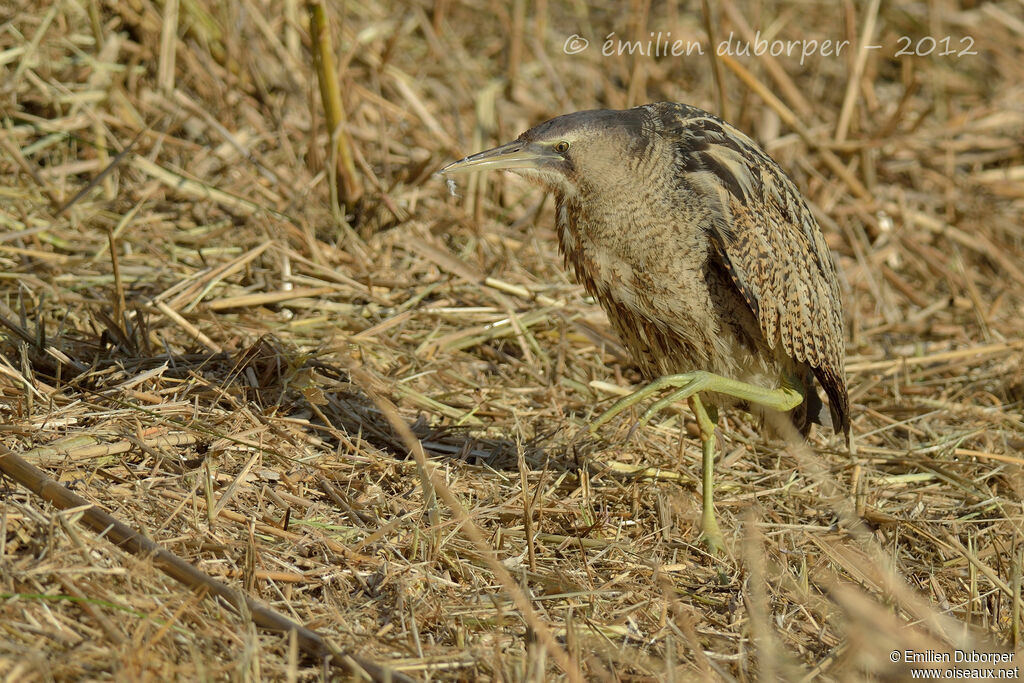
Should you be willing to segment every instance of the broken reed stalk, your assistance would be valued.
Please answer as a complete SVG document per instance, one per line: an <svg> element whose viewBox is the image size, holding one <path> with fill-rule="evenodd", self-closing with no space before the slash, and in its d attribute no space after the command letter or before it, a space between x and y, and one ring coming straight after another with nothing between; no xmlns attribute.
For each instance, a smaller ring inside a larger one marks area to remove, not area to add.
<svg viewBox="0 0 1024 683"><path fill-rule="evenodd" d="M108 228L107 233L112 271L114 278L114 291L112 295L114 307L114 314L113 318L119 327L124 328L124 316L126 309L126 302L118 257L116 237L112 228Z"/></svg>
<svg viewBox="0 0 1024 683"><path fill-rule="evenodd" d="M354 206L362 191L356 171L348 134L344 127L346 121L345 112L338 85L338 77L326 8L322 0L311 0L306 4L310 22L311 48L315 71L317 76L326 123L331 142L331 159L336 159L335 168L341 182L335 185L340 193L339 199L349 210Z"/></svg>
<svg viewBox="0 0 1024 683"><path fill-rule="evenodd" d="M711 63L713 80L715 85L715 93L718 115L725 120L730 120L725 91L724 72L716 50L709 50L708 55ZM717 45L717 38L711 8L707 0L702 0L702 12L705 31L710 45Z"/></svg>
<svg viewBox="0 0 1024 683"><path fill-rule="evenodd" d="M528 480L527 469L521 441L517 445L517 461L520 478L523 510L524 533L527 544L529 568L531 572L537 573L536 552L532 521L533 512L528 493Z"/></svg>
<svg viewBox="0 0 1024 683"><path fill-rule="evenodd" d="M294 633L301 650L318 661L327 661L354 676L375 681L401 681L411 683L412 679L399 672L339 650L317 633L298 624L263 604L200 571L184 560L145 537L88 501L70 491L27 461L0 445L0 471L59 509L80 508L82 521L94 531L101 534L121 549L152 562L154 566L173 579L194 590L209 593L220 598L241 615L248 615L257 626L275 632Z"/></svg>

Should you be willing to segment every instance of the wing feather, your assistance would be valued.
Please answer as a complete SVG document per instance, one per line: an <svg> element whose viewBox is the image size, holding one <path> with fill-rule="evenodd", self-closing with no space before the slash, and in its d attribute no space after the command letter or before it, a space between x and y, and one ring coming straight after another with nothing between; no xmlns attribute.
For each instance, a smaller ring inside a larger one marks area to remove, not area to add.
<svg viewBox="0 0 1024 683"><path fill-rule="evenodd" d="M846 435L849 430L849 403L844 377L844 339L838 279L828 246L814 217L796 187L773 160L741 132L716 117L696 109L682 106L676 112L672 135L679 141L677 162L684 182L707 197L712 218L708 231L735 284L755 315L770 347L780 344L789 357L808 363L828 395L834 425Z"/></svg>

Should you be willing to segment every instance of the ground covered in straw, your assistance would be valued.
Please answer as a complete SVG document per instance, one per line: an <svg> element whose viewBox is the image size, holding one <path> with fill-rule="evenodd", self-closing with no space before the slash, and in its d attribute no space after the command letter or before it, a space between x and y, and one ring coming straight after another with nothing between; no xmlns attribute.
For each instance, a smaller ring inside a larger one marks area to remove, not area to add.
<svg viewBox="0 0 1024 683"><path fill-rule="evenodd" d="M628 11L541 2L330 3L325 10L333 44L311 39L308 7L296 2L44 2L8 2L0 14L0 453L12 452L196 568L311 629L355 660L423 680L902 679L909 671L889 653L1013 652L1019 643L1024 361L1024 8L1016 0L913 3L724 2L706 23L697 4L633 2ZM599 309L564 270L556 248L551 199L513 176L479 176L450 194L433 172L452 159L494 145L551 116L578 109L628 106L656 100L684 101L720 113L761 142L793 177L814 207L842 273L856 455L823 429L804 446L770 442L746 415L725 415L716 501L729 552L709 557L699 545L699 447L688 413L672 409L630 436L632 413L591 435L588 423L640 377ZM13 477L0 478L0 675L6 679L317 679L325 670L290 638L266 629L82 524L88 506L61 510ZM315 68L331 54L344 115L335 147ZM811 55L770 55L776 40L818 41ZM764 55L735 53L754 37L768 41ZM838 56L824 52L824 40L852 41Z"/></svg>

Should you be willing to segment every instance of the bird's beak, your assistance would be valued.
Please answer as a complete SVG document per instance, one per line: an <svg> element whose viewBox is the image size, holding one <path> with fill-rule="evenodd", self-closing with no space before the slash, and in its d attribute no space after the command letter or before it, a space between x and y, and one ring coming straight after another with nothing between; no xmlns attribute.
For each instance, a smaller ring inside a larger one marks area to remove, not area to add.
<svg viewBox="0 0 1024 683"><path fill-rule="evenodd" d="M452 163L441 169L439 173L447 175L481 170L504 169L516 169L523 168L536 169L546 162L561 159L560 155L543 146L533 143L516 140L492 149L474 154Z"/></svg>

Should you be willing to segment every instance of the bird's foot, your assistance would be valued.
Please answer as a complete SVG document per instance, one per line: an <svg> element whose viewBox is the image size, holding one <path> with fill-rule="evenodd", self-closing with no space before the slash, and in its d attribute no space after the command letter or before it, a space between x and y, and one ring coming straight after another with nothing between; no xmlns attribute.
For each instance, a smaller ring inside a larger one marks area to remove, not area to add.
<svg viewBox="0 0 1024 683"><path fill-rule="evenodd" d="M658 412L671 404L693 395L703 390L708 381L719 376L703 371L694 371L686 373L662 376L636 391L621 398L592 423L590 432L595 433L603 425L620 413L666 388L674 387L676 390L652 404L643 414L638 422L631 428L630 434L645 424Z"/></svg>
<svg viewBox="0 0 1024 683"><path fill-rule="evenodd" d="M787 385L776 389L769 389L704 371L699 370L680 374L663 376L617 401L591 424L592 433L623 411L665 389L670 388L676 389L654 402L643 414L634 429L644 425L657 413L676 402L696 395L701 392L713 392L728 395L752 404L756 404L781 412L786 412L800 405L804 399L802 392Z"/></svg>
<svg viewBox="0 0 1024 683"><path fill-rule="evenodd" d="M701 392L713 392L727 395L781 412L789 411L802 403L805 396L798 390L786 385L776 389L768 389L704 371L695 371L681 374L664 376L620 399L596 420L591 427L592 432L626 409L667 388L675 389L657 400L644 412L634 430L648 421L658 412L675 402L687 398L696 418L701 437L702 455L702 539L710 554L718 554L725 551L724 539L715 517L713 501L713 476L717 411L713 404L705 406L700 397Z"/></svg>

